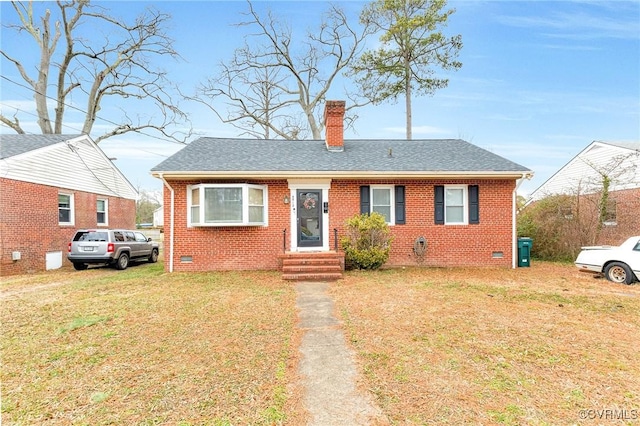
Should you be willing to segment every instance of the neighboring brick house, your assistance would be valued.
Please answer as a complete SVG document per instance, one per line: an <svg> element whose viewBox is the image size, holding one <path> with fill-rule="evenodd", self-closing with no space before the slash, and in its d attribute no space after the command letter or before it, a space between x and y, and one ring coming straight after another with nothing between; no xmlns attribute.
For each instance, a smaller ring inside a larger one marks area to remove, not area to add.
<svg viewBox="0 0 640 426"><path fill-rule="evenodd" d="M392 249L387 266L417 265L434 266L455 266L466 265L514 267L516 263L515 206L517 181L533 175L529 169L461 140L343 140L344 101L328 101L325 110L326 140L268 140L200 138L152 169L152 175L164 181L165 268L170 271L277 269L287 262L288 256L299 253L321 257L323 253L340 253L339 240L344 234L344 222L357 213L376 211L385 214L393 236ZM301 265L290 277L306 278Z"/></svg>
<svg viewBox="0 0 640 426"><path fill-rule="evenodd" d="M135 227L135 203L137 191L96 144L86 135L16 135L0 135L0 275L28 273L58 268L67 262L66 257L68 244L77 228L117 227L130 228Z"/></svg>
<svg viewBox="0 0 640 426"><path fill-rule="evenodd" d="M590 226L593 240L589 240L591 244L604 244L619 245L630 236L640 234L640 142L615 142L593 141L531 194L528 203L532 203L549 196L562 195L570 197L566 202L567 206L560 213L568 220L579 220L583 227ZM605 177L609 186L606 200L604 223L600 230L596 230L599 220L600 210Z"/></svg>

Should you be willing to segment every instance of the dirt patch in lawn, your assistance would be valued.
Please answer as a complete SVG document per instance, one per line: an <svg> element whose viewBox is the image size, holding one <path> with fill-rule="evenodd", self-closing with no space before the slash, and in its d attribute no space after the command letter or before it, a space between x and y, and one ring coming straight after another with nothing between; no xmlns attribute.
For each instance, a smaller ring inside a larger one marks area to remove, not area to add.
<svg viewBox="0 0 640 426"><path fill-rule="evenodd" d="M378 403L394 424L592 424L604 421L609 412L608 424L625 424L640 418L640 360L638 353L640 330L640 285L624 286L578 272L574 266L534 262L533 267L514 270L492 269L409 269L347 274L345 278L331 286L338 314L344 321L351 344L358 354L363 385L376 395Z"/></svg>

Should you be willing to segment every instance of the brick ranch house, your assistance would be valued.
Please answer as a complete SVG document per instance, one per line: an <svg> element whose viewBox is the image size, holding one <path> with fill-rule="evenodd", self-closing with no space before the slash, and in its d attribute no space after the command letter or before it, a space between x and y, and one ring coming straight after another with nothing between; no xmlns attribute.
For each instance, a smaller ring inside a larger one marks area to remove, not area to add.
<svg viewBox="0 0 640 426"><path fill-rule="evenodd" d="M344 101L327 101L325 108L326 140L271 140L199 138L152 169L151 174L164 182L165 268L169 271L284 269L284 279L309 278L303 265L291 265L291 258L308 258L298 263L312 264L314 258L341 257L339 241L347 219L358 213L378 211L385 216L394 238L388 266L418 265L433 266L457 266L464 265L516 267L515 204L517 181L533 175L529 169L461 140L343 140Z"/></svg>
<svg viewBox="0 0 640 426"><path fill-rule="evenodd" d="M101 228L114 227L131 228L135 226L135 203L137 191L88 135L30 135L0 135L0 276L35 272L58 268L67 263L66 256L69 242L78 228Z"/></svg>

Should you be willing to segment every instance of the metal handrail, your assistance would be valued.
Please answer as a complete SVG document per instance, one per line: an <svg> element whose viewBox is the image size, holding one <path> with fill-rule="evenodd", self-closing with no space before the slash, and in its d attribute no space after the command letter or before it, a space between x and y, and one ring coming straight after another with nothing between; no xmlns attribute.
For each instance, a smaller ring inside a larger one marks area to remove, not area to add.
<svg viewBox="0 0 640 426"><path fill-rule="evenodd" d="M286 236L287 232L286 228L284 229L283 230L283 253L286 253Z"/></svg>

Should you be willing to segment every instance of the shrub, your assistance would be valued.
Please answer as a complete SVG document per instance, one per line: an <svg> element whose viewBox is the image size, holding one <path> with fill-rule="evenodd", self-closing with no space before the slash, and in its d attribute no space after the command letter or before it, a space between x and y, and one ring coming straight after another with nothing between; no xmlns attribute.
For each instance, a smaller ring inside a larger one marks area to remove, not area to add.
<svg viewBox="0 0 640 426"><path fill-rule="evenodd" d="M367 270L378 269L388 260L390 251L391 239L389 228L384 217L380 214L375 212L371 214L356 215L346 220L346 235L341 240L341 245L345 253L345 264L348 269L363 269Z"/></svg>
<svg viewBox="0 0 640 426"><path fill-rule="evenodd" d="M576 197L565 195L557 195L544 198L529 205L520 211L517 218L517 233L519 237L531 237L533 241L532 257L540 260L563 261L573 261L577 255L582 245L587 245L591 240L594 227L588 220L591 215L587 215L586 209L581 207Z"/></svg>

